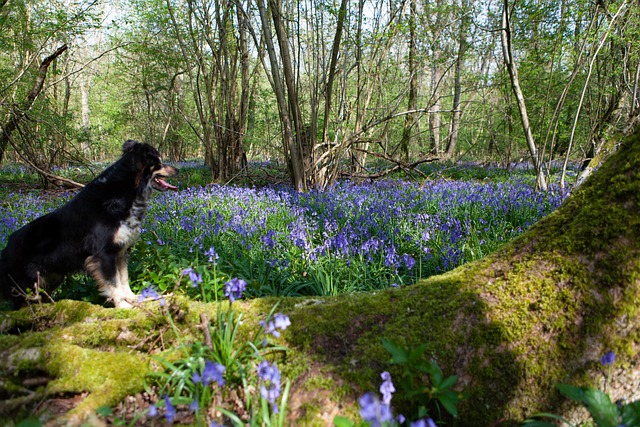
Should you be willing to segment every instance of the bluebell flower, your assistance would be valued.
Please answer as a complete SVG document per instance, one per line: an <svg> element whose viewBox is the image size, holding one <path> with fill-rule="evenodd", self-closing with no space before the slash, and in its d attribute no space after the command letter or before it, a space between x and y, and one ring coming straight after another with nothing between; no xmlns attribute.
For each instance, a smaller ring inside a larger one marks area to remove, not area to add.
<svg viewBox="0 0 640 427"><path fill-rule="evenodd" d="M150 404L148 415L151 417L156 417L157 415L157 408L153 403L151 406Z"/></svg>
<svg viewBox="0 0 640 427"><path fill-rule="evenodd" d="M195 288L196 287L203 282L202 276L198 273L192 268L187 268L182 271L183 276L184 275L188 275L193 287Z"/></svg>
<svg viewBox="0 0 640 427"><path fill-rule="evenodd" d="M261 397L269 402L272 406L273 413L278 413L278 407L275 400L281 395L281 374L275 363L270 365L267 361L262 361L257 368L258 377L261 381L260 392Z"/></svg>
<svg viewBox="0 0 640 427"><path fill-rule="evenodd" d="M261 380L275 384L279 384L281 379L281 375L279 370L276 364L271 364L264 360L258 365L257 370L258 376Z"/></svg>
<svg viewBox="0 0 640 427"><path fill-rule="evenodd" d="M219 386L224 386L225 382L223 375L226 369L224 365L210 361L206 361L204 369L201 377L202 383L206 386L213 382L217 382Z"/></svg>
<svg viewBox="0 0 640 427"><path fill-rule="evenodd" d="M270 334L279 339L280 335L279 330L285 330L291 323L289 317L281 313L276 313L271 321L267 322L261 321L258 323L264 328L266 333Z"/></svg>
<svg viewBox="0 0 640 427"><path fill-rule="evenodd" d="M225 283L225 294L229 299L232 304L236 300L241 298L243 293L246 288L246 282L243 280L238 278L234 278L229 281Z"/></svg>
<svg viewBox="0 0 640 427"><path fill-rule="evenodd" d="M141 291L140 295L138 295L137 301L142 302L148 299L154 300L159 300L161 306L165 306L166 304L164 297L163 297L156 292L154 288L150 285L149 285Z"/></svg>
<svg viewBox="0 0 640 427"><path fill-rule="evenodd" d="M380 392L383 396L383 400L382 400L385 405L390 405L391 399L392 399L392 395L396 390L391 380L391 376L390 376L389 372L385 371L386 372L382 372L381 377L384 380L380 387Z"/></svg>
<svg viewBox="0 0 640 427"><path fill-rule="evenodd" d="M165 418L170 425L176 417L176 412L175 408L172 404L170 399L168 395L164 395L166 413L165 411Z"/></svg>
<svg viewBox="0 0 640 427"><path fill-rule="evenodd" d="M387 422L391 422L393 418L391 410L389 406L381 402L374 393L369 392L359 398L360 412L361 417L366 421L369 422L371 427L382 427L383 423Z"/></svg>
<svg viewBox="0 0 640 427"><path fill-rule="evenodd" d="M613 351L609 351L603 355L600 361L603 366L608 366L612 365L615 361L615 354Z"/></svg>
<svg viewBox="0 0 640 427"><path fill-rule="evenodd" d="M281 313L277 313L274 315L274 319L275 327L278 329L283 330L287 329L287 327L291 325L291 321L290 321L289 317Z"/></svg>
<svg viewBox="0 0 640 427"><path fill-rule="evenodd" d="M276 242L274 238L276 236L276 232L274 230L270 230L265 234L267 235L262 236L261 239L266 249L271 249L275 248L276 244Z"/></svg>
<svg viewBox="0 0 640 427"><path fill-rule="evenodd" d="M209 262L215 264L217 259L219 259L219 255L216 252L214 247L213 246L208 249L210 250L205 251L205 256L206 254L209 258L208 257Z"/></svg>
<svg viewBox="0 0 640 427"><path fill-rule="evenodd" d="M408 270L411 270L415 266L416 262L414 258L409 254L404 254L403 257L404 262Z"/></svg>

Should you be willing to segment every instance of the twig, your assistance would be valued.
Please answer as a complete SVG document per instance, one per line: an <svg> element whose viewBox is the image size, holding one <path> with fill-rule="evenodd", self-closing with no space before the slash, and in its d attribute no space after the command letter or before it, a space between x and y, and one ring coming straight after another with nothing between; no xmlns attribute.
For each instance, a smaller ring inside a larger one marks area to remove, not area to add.
<svg viewBox="0 0 640 427"><path fill-rule="evenodd" d="M423 172L415 169L419 165L425 163L437 161L440 159L436 157L423 158L410 164L407 164L401 161L392 158L384 154L376 153L362 149L353 147L352 149L369 155L389 161L396 164L394 167L374 174L356 174L343 172L340 176L346 177L364 179L376 179L381 178L401 169L408 172L415 171L419 172L423 177L427 177Z"/></svg>
<svg viewBox="0 0 640 427"><path fill-rule="evenodd" d="M210 348L214 347L213 346L209 328L209 322L208 315L204 312L200 314L200 317L201 323L200 327L203 331L204 336L205 340L205 345Z"/></svg>

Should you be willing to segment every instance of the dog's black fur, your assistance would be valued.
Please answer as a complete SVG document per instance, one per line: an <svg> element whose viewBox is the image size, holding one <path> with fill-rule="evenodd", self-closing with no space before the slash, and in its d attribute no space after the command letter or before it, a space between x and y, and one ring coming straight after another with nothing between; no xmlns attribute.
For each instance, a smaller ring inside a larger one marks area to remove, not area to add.
<svg viewBox="0 0 640 427"><path fill-rule="evenodd" d="M150 145L129 140L124 143L122 157L86 186L70 201L55 211L39 218L19 229L9 237L7 245L0 255L0 290L3 298L12 300L15 308L23 305L29 289L52 291L67 274L84 270L94 278L102 294L117 307L130 307L135 297L128 284L127 251L138 237L142 218L146 211L152 189L162 191L178 189L165 182L162 178L176 176L178 169L162 164L158 151Z"/></svg>

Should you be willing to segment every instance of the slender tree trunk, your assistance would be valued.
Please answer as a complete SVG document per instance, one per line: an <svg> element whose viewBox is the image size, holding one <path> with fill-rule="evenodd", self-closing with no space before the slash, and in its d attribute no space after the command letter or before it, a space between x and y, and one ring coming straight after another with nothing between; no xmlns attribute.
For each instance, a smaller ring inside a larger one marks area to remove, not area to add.
<svg viewBox="0 0 640 427"><path fill-rule="evenodd" d="M467 34L469 27L469 19L466 12L468 6L461 0L460 5L460 14L461 12L458 40L458 50L455 67L454 76L454 93L452 109L453 110L447 147L445 156L448 158L454 158L458 140L462 111L461 95L462 91L461 79L461 75L464 64L464 58L467 48Z"/></svg>
<svg viewBox="0 0 640 427"><path fill-rule="evenodd" d="M417 9L416 0L411 0L410 5L409 24L409 55L408 59L409 77L408 111L415 111L417 108L418 84L417 76L416 27L416 21ZM413 130L417 124L417 113L410 113L405 116L403 132L400 145L401 150L405 163L409 163L410 153L410 144Z"/></svg>
<svg viewBox="0 0 640 427"><path fill-rule="evenodd" d="M616 14L612 18L607 29L603 35L590 61L586 79L576 113L574 117L574 121L569 140L569 144L563 165L562 175L560 182L560 186L564 189L566 171L575 134L581 109L587 92L587 87L591 77L594 65L600 51L612 30L616 24L616 20L626 8L627 2L625 1L620 6Z"/></svg>
<svg viewBox="0 0 640 427"><path fill-rule="evenodd" d="M278 43L281 60L281 66L284 78L284 83L286 87L286 94L291 133L290 142L291 165L293 172L292 177L294 186L299 190L306 191L308 187L308 177L306 171L304 154L306 141L304 135L298 96L297 97L296 81L291 54L289 48L289 41L282 14L282 6L280 0L268 0L272 20Z"/></svg>
<svg viewBox="0 0 640 427"><path fill-rule="evenodd" d="M90 118L89 95L90 78L88 75L80 81L81 103L81 115L83 134L81 145L82 151L85 156L90 156L90 149L88 141L90 128Z"/></svg>
<svg viewBox="0 0 640 427"><path fill-rule="evenodd" d="M333 87L335 78L338 57L342 36L343 28L347 13L347 0L341 0L341 4L338 13L336 27L336 32L333 41L330 64L327 73L328 78L325 88L325 106L324 115L323 138L324 143L328 142L329 125L331 113Z"/></svg>
<svg viewBox="0 0 640 427"><path fill-rule="evenodd" d="M453 110L452 115L448 140L445 156L448 158L454 158L458 139L461 116L461 78L462 56L462 47L460 47L456 61L456 64L454 74L454 93L452 109Z"/></svg>
<svg viewBox="0 0 640 427"><path fill-rule="evenodd" d="M541 162L531 129L524 97L519 81L517 68L513 60L510 25L509 21L508 0L504 0L503 4L501 36L504 61L510 78L512 90L516 98L517 102L523 129L533 164L537 174L537 185L543 191L547 191L547 185Z"/></svg>
<svg viewBox="0 0 640 427"><path fill-rule="evenodd" d="M279 115L282 127L284 155L288 165L291 177L292 185L299 190L306 190L307 186L304 166L300 146L297 140L296 133L293 120L289 110L288 99L283 80L280 74L280 67L273 42L273 36L267 12L267 8L263 0L256 0L261 21L263 34L270 63L272 76L271 83L277 99ZM271 11L274 21L279 21L278 12ZM292 73L291 64L286 67L288 75ZM283 22L278 22L277 26L281 26ZM279 31L284 31L283 26ZM289 58L288 53L284 55ZM288 51L288 46L285 47Z"/></svg>
<svg viewBox="0 0 640 427"><path fill-rule="evenodd" d="M433 96L432 111L429 115L430 145L431 153L435 155L439 155L441 150L440 145L440 128L441 124L440 119L440 105L439 86L442 73L440 65L436 63L432 67L431 80L431 84Z"/></svg>

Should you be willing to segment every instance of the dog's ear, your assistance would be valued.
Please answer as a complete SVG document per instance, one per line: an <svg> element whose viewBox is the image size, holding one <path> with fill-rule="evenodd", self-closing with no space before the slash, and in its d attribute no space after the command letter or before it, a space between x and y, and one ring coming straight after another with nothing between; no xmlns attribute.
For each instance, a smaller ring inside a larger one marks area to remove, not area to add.
<svg viewBox="0 0 640 427"><path fill-rule="evenodd" d="M122 148L123 154L125 154L133 150L136 145L139 144L137 141L133 140L129 140L125 141Z"/></svg>

